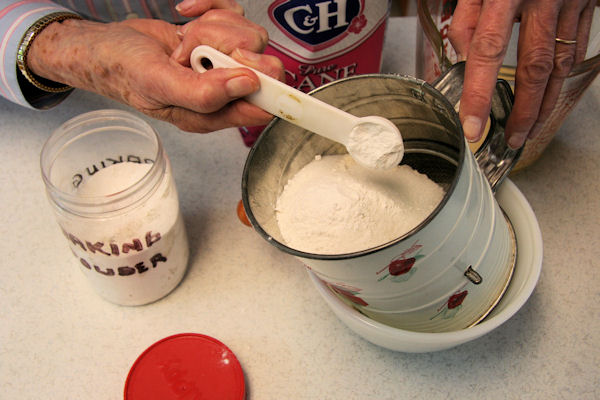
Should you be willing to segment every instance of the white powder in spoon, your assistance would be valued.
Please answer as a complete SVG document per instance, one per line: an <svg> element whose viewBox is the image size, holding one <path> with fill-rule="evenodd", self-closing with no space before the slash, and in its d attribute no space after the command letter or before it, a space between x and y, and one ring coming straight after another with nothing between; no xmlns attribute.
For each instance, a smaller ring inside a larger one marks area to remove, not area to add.
<svg viewBox="0 0 600 400"><path fill-rule="evenodd" d="M426 176L405 165L383 170L364 168L347 155L319 156L300 170L287 183L276 204L278 226L287 245L301 251L319 254L344 254L363 250L384 244L407 233L429 216L443 198L444 190Z"/></svg>
<svg viewBox="0 0 600 400"><path fill-rule="evenodd" d="M401 162L404 154L404 147L402 138L397 128L390 122L375 116L363 118L361 123L355 126L349 135L346 146L349 153L357 162L369 168L380 169L387 169L395 167Z"/></svg>

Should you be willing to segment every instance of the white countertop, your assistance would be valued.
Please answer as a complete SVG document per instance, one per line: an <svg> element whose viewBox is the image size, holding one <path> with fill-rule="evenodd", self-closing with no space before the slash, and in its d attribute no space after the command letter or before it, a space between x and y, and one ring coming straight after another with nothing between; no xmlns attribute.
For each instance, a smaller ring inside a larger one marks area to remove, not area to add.
<svg viewBox="0 0 600 400"><path fill-rule="evenodd" d="M166 123L150 122L160 133L172 162L192 251L189 272L179 287L166 298L144 307L118 307L99 298L87 284L58 227L46 199L39 167L39 153L50 132L69 118L93 109L125 107L93 94L78 91L53 110L39 113L0 100L0 219L0 399L120 399L126 376L137 356L157 340L176 333L193 332L209 335L225 343L236 354L245 373L248 399L467 399L536 398L600 399L600 137L599 133L600 79L594 82L560 130L538 163L512 177L537 214L544 241L544 267L537 288L525 306L511 320L478 340L441 352L417 354L394 352L375 346L353 333L336 318L312 285L301 262L271 246L254 231L240 223L236 214L243 165L248 151L235 128L205 135L183 133ZM393 18L388 30L383 71L414 74L414 18Z"/></svg>

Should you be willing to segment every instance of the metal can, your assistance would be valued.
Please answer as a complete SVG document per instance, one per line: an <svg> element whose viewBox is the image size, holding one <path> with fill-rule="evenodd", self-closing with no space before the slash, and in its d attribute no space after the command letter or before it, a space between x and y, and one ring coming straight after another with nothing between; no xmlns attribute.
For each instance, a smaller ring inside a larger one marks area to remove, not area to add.
<svg viewBox="0 0 600 400"><path fill-rule="evenodd" d="M494 120L491 140L474 156L468 149L454 106L460 97L465 63L457 63L433 87L422 80L406 76L374 74L352 77L330 83L313 91L311 95L356 115L380 115L393 121L403 133L405 153L402 163L407 164L443 187L446 193L437 208L420 224L411 231L391 241L369 249L345 254L315 254L288 247L277 225L274 205L283 187L294 174L318 155L343 154L346 150L340 145L306 131L281 119L275 119L266 129L249 153L242 179L243 206L254 229L275 247L298 258L345 301L372 319L403 329L426 332L441 332L463 329L481 321L500 300L510 281L515 266L516 244L511 223L505 217L493 195L493 190L499 185L518 159L521 151L508 149L504 140L504 126L512 105L512 94L507 82L499 81L493 98L492 115Z"/></svg>

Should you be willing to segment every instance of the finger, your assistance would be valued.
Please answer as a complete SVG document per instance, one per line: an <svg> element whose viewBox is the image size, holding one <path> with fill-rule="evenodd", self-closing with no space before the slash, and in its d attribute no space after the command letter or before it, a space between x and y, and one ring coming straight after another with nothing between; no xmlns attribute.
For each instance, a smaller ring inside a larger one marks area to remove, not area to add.
<svg viewBox="0 0 600 400"><path fill-rule="evenodd" d="M588 3L581 14L579 22L576 40L577 40L576 60L574 61L577 63L584 61L586 54L589 41L590 37L590 31L593 19L594 12L595 6L596 8L595 0L588 0ZM598 5L600 6L600 2Z"/></svg>
<svg viewBox="0 0 600 400"><path fill-rule="evenodd" d="M231 127L248 126L257 126L266 125L273 117L273 116L254 106L242 100L238 100L213 113L205 114L199 113L180 107L171 107L167 109L154 110L146 113L153 117L173 124L182 130L187 132L202 133L207 133Z"/></svg>
<svg viewBox="0 0 600 400"><path fill-rule="evenodd" d="M182 16L189 17L196 17L201 15L211 9L229 9L243 16L244 11L243 7L233 0L185 0L175 6L175 8Z"/></svg>
<svg viewBox="0 0 600 400"><path fill-rule="evenodd" d="M577 46L574 44L568 44L555 42L554 67L550 75L545 91L538 116L534 126L527 137L532 139L539 134L541 128L553 111L560 93L564 81L571 71L575 62ZM574 40L577 35L580 12L576 7L569 6L562 8L559 14L556 32L556 37L569 40ZM520 145L516 141L514 145Z"/></svg>
<svg viewBox="0 0 600 400"><path fill-rule="evenodd" d="M461 98L460 116L465 136L469 141L478 141L481 136L490 111L490 102L496 83L498 72L503 60L512 30L513 19L516 14L515 6L511 3L489 1L482 4L480 17L468 50L463 91Z"/></svg>
<svg viewBox="0 0 600 400"><path fill-rule="evenodd" d="M283 82L285 82L285 73L283 63L277 57L259 54L243 49L235 49L231 56L237 61L246 65Z"/></svg>
<svg viewBox="0 0 600 400"><path fill-rule="evenodd" d="M228 24L238 26L243 29L248 29L254 31L259 34L264 49L268 41L268 34L266 29L262 26L248 19L241 15L236 14L232 15L231 11L225 10L211 10L203 15L200 19L203 22L212 22Z"/></svg>
<svg viewBox="0 0 600 400"><path fill-rule="evenodd" d="M518 44L518 62L515 77L515 101L507 123L505 135L509 146L515 149L523 145L540 113L541 105L550 76L554 68L555 36L559 12L558 5L552 2L544 7L534 9L526 6L522 13Z"/></svg>
<svg viewBox="0 0 600 400"><path fill-rule="evenodd" d="M185 66L189 66L189 58L193 49L199 45L208 45L226 54L230 54L235 48L243 48L255 52L262 52L265 48L268 41L268 35L265 29L253 23L250 23L242 17L236 14L228 13L227 18L223 19L201 18L191 22L186 25L183 38L179 45L174 51L171 58L175 60L180 64Z"/></svg>
<svg viewBox="0 0 600 400"><path fill-rule="evenodd" d="M180 107L199 113L206 114L216 112L233 101L253 93L259 89L260 83L255 73L247 68L219 68L200 73L195 72L189 68L183 68L177 64L177 68L169 70L169 79L163 79L155 97L163 99L162 104L168 104Z"/></svg>
<svg viewBox="0 0 600 400"><path fill-rule="evenodd" d="M453 14L451 24L448 31L448 38L456 52L459 61L465 60L468 54L469 46L476 28L481 10L482 0L466 0L462 1L459 1Z"/></svg>

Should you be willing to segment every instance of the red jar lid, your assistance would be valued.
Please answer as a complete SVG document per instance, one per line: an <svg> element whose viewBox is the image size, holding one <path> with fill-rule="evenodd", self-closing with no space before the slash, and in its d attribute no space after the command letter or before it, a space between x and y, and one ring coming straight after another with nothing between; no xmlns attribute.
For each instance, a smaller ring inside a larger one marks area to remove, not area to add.
<svg viewBox="0 0 600 400"><path fill-rule="evenodd" d="M202 334L186 333L171 336L163 339L152 345L140 355L133 365L127 377L124 392L124 400L139 400L202 399L243 400L245 396L245 383L241 365L231 350L218 340Z"/></svg>

